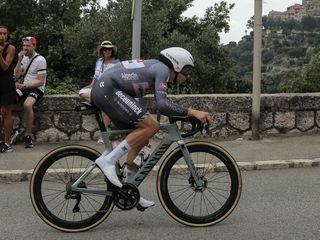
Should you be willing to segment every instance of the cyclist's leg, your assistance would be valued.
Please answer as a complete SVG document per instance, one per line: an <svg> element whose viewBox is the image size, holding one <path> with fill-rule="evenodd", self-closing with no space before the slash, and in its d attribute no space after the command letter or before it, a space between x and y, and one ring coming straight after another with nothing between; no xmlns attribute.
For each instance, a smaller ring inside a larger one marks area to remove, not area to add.
<svg viewBox="0 0 320 240"><path fill-rule="evenodd" d="M158 131L159 125L150 115L145 107L141 106L138 101L122 91L118 89L116 85L111 81L104 81L104 88L94 87L91 93L92 100L96 106L97 106L110 117L114 124L120 128L134 128L134 130L110 153L106 156L101 157L96 160L96 164L100 167L108 179L115 185L122 188L122 185L117 176L115 169L115 165L118 160L132 149L131 158L131 163L134 157L132 157L133 153L137 154L145 142Z"/></svg>
<svg viewBox="0 0 320 240"><path fill-rule="evenodd" d="M100 167L108 179L115 185L119 187L123 187L117 176L115 168L116 161L129 152L128 160L130 165L132 165L133 160L138 154L140 150L144 145L146 141L155 134L159 127L157 127L158 123L149 115L148 115L137 124L137 128L127 136L125 140L124 140L111 152L106 156L100 157L96 160L96 164Z"/></svg>
<svg viewBox="0 0 320 240"><path fill-rule="evenodd" d="M104 112L102 112L102 117L104 124L106 128L110 126L109 125L111 124L111 121L108 115Z"/></svg>
<svg viewBox="0 0 320 240"><path fill-rule="evenodd" d="M159 124L149 113L145 118L138 123L135 130L130 133L126 138L126 139L128 143L131 147L132 148L128 154L127 159L127 164L129 165L132 170L137 170L134 166L133 161L134 159L138 154L142 147L148 144L150 138L159 131Z"/></svg>
<svg viewBox="0 0 320 240"><path fill-rule="evenodd" d="M126 180L124 181L131 182L135 174L138 170L133 162L134 159L138 154L142 147L148 144L149 140L159 129L159 124L149 113L144 119L137 124L137 128L127 136L126 140L132 148L129 152L127 156L127 165L125 170L125 174ZM153 206L156 204L152 201L147 200L142 197L140 197L139 203L143 208L147 208Z"/></svg>

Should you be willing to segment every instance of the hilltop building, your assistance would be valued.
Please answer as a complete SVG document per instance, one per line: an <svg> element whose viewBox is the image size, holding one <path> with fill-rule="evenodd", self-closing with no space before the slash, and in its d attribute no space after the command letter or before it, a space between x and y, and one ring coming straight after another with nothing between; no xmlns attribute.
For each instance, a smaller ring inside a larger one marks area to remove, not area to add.
<svg viewBox="0 0 320 240"><path fill-rule="evenodd" d="M292 18L299 21L305 16L309 16L320 17L320 0L302 0L302 4L295 4L291 6L289 6L285 12L275 11L273 10L269 12L268 17L274 19L275 19L279 18L283 20Z"/></svg>

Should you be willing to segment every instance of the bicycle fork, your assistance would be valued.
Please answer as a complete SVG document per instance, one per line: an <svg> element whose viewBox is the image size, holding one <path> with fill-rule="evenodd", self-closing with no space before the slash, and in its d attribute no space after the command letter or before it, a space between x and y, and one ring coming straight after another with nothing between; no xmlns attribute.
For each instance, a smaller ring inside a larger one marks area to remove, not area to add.
<svg viewBox="0 0 320 240"><path fill-rule="evenodd" d="M187 166L190 171L192 177L195 183L196 187L196 188L200 188L204 186L204 182L199 175L197 170L194 164L190 154L186 145L184 141L185 140L181 140L177 141L177 143L179 146L181 150L185 160Z"/></svg>

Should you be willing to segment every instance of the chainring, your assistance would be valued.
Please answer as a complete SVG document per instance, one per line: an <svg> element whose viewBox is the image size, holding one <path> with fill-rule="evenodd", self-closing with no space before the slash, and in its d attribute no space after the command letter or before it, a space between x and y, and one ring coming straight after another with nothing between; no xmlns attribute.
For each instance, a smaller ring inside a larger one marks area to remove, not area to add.
<svg viewBox="0 0 320 240"><path fill-rule="evenodd" d="M135 185L128 183L123 183L123 184L122 188L120 188L116 189L115 194L115 204L119 209L124 210L130 210L134 208L139 202L140 198L140 194L138 189Z"/></svg>

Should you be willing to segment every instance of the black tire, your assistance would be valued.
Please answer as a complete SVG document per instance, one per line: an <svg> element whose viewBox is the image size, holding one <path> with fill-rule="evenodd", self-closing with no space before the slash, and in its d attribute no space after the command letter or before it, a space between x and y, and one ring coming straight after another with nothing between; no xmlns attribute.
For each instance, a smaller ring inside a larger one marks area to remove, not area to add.
<svg viewBox="0 0 320 240"><path fill-rule="evenodd" d="M101 154L95 150L86 146L76 145L70 145L58 148L50 152L44 157L40 161L35 168L30 181L30 192L32 204L35 210L42 220L52 227L59 230L67 232L76 232L85 231L94 228L105 220L111 212L114 206L112 197L108 197L100 195L96 195L87 193L74 193L81 198L79 205L79 212L73 212L77 201L76 199L67 199L66 190L66 186L79 177L89 165L91 165ZM103 189L108 189L108 185L102 172L96 168L85 180L82 187L91 187Z"/></svg>
<svg viewBox="0 0 320 240"><path fill-rule="evenodd" d="M195 184L179 147L175 148L164 160L159 169L157 179L157 192L161 203L165 210L172 218L181 223L189 226L198 227L211 226L225 219L235 208L240 198L242 185L241 180L241 174L235 161L230 154L226 152L223 148L211 143L195 141L187 143L187 147L191 155L194 164L200 177L204 180L206 184L203 188L195 188Z"/></svg>

